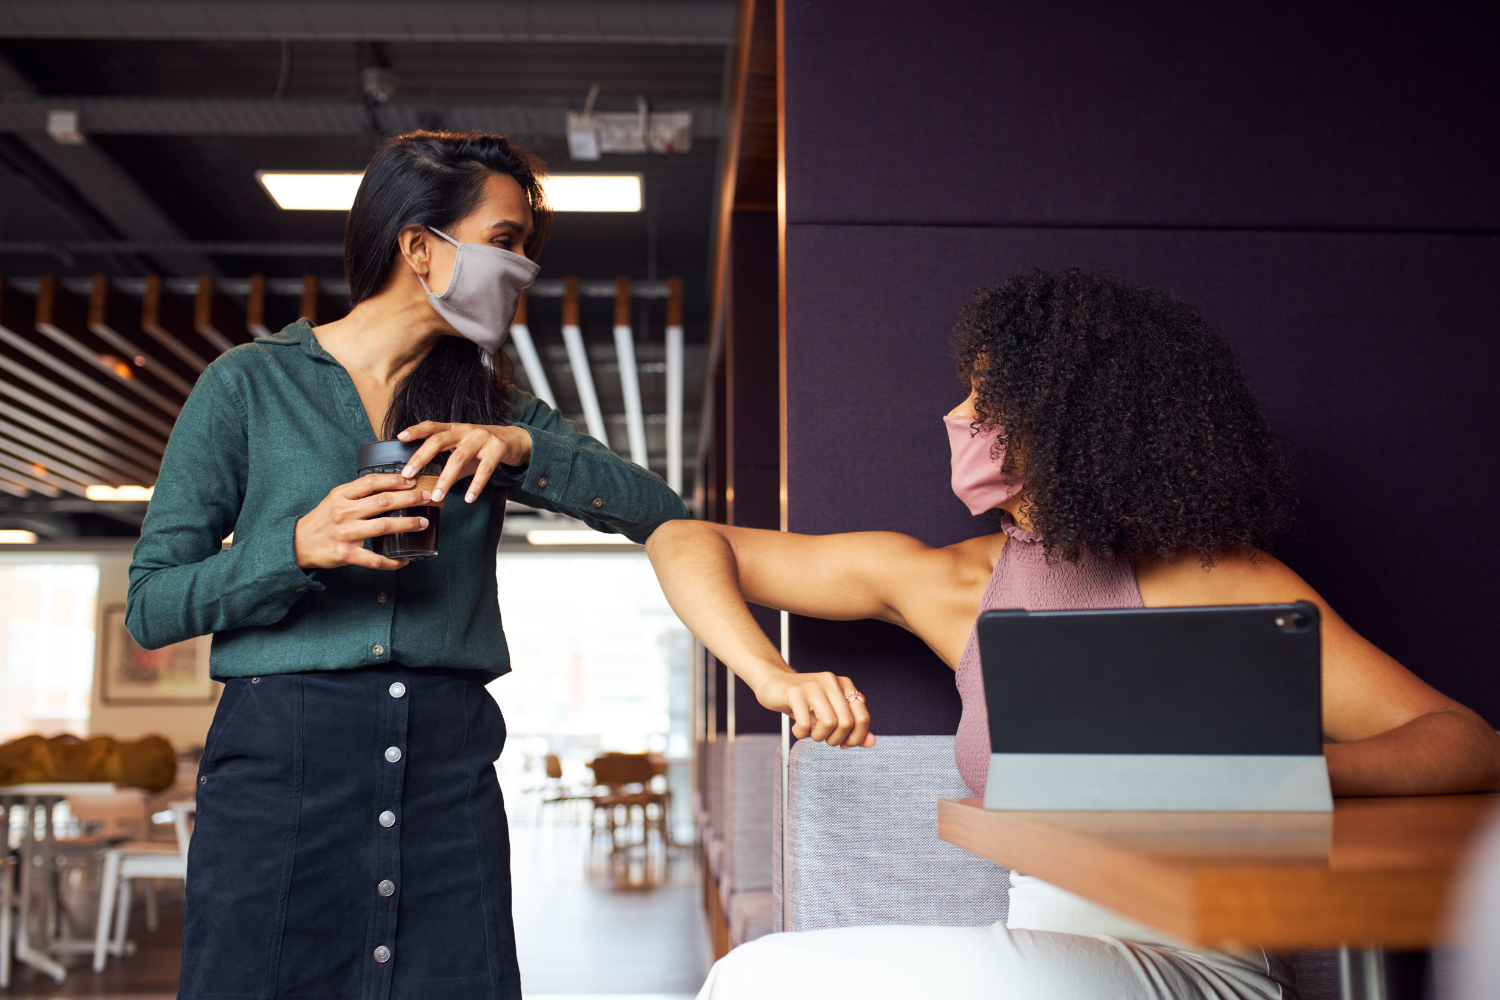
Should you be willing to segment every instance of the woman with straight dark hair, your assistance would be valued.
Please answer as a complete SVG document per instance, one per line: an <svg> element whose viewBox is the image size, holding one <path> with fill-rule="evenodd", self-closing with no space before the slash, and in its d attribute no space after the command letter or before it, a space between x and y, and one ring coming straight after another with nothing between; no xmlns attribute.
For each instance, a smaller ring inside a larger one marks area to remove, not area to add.
<svg viewBox="0 0 1500 1000"><path fill-rule="evenodd" d="M189 856L181 996L520 998L511 909L508 831L494 767L506 737L502 714L483 686L510 668L497 600L495 559L507 498L582 519L596 529L643 541L663 522L687 515L681 501L658 477L623 460L510 382L511 367L500 349L521 294L534 279L550 216L539 181L541 164L500 135L415 132L386 141L371 161L347 220L344 254L353 307L345 318L314 328L307 319L221 356L201 377L174 427L131 568L127 625L148 650L212 632L211 674L225 684L199 769L197 824ZM428 518L390 513L443 505L437 556L423 561L389 558L365 543L428 528ZM358 476L360 446L393 437L399 472ZM430 461L442 463L436 482L416 478Z"/></svg>

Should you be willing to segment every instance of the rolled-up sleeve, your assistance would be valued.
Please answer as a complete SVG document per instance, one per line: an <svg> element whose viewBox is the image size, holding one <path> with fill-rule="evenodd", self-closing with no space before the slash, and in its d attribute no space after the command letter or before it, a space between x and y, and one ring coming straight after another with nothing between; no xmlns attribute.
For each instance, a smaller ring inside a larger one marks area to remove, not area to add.
<svg viewBox="0 0 1500 1000"><path fill-rule="evenodd" d="M246 411L232 384L213 365L199 379L174 426L131 565L126 618L127 629L143 648L153 649L214 632L277 623L305 591L323 587L295 563L295 516L259 527L251 537L236 535L229 550L222 549L221 540L234 530L246 492L249 460Z"/></svg>
<svg viewBox="0 0 1500 1000"><path fill-rule="evenodd" d="M644 542L661 523L689 516L681 498L657 475L616 455L605 444L579 431L576 425L534 396L514 390L515 423L528 429L532 439L531 458L524 470L513 470L512 497L523 504L572 516L603 532L621 534L637 542Z"/></svg>

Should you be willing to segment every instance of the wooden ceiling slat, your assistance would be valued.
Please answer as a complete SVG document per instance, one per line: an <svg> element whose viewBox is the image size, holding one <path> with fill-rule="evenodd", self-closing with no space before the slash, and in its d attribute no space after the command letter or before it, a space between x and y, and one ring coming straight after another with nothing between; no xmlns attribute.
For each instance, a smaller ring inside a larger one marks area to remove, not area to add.
<svg viewBox="0 0 1500 1000"><path fill-rule="evenodd" d="M299 318L307 318L311 325L317 325L319 288L316 276L311 274L303 274L302 279L302 290L300 304Z"/></svg>
<svg viewBox="0 0 1500 1000"><path fill-rule="evenodd" d="M191 391L193 384L150 353L141 342L141 336L128 336L139 331L138 310L124 308L127 304L118 293L113 292L107 275L97 274L93 277L88 309L87 329L109 345L122 352L127 360L138 358L144 362L145 369L185 398Z"/></svg>
<svg viewBox="0 0 1500 1000"><path fill-rule="evenodd" d="M93 438L114 451L119 457L109 459L123 470L143 472L146 481L153 481L156 473L150 470L159 465L159 459L120 439L95 423L83 420L75 415L52 404L1 378L0 393L8 396L53 421ZM60 440L67 440L59 435L68 433L57 429L56 425L48 425L46 432ZM7 360L0 356L0 362Z"/></svg>
<svg viewBox="0 0 1500 1000"><path fill-rule="evenodd" d="M185 301L172 294L165 288L160 275L147 275L141 308L141 326L150 336L199 373L206 369L208 363L185 343L185 335L194 328L193 310Z"/></svg>
<svg viewBox="0 0 1500 1000"><path fill-rule="evenodd" d="M82 374L76 369L37 347L7 327L0 325L0 341L86 390L104 402L131 416L160 434L163 440L170 435L171 425ZM119 430L131 426L118 418L101 417L110 423L119 424ZM73 399L79 398L75 396L67 401L73 406Z"/></svg>
<svg viewBox="0 0 1500 1000"><path fill-rule="evenodd" d="M0 433L0 453L33 464L32 474L45 474L56 478L60 487L79 496L86 496L87 487L96 483L93 476L53 456L48 456L14 440ZM43 472L37 472L38 465Z"/></svg>
<svg viewBox="0 0 1500 1000"><path fill-rule="evenodd" d="M145 383L134 371L128 376L123 376L96 352L88 348L62 325L72 318L79 321L75 329L87 329L86 310L65 308L74 304L72 295L58 285L50 274L41 277L36 304L35 329L61 347L117 384L129 389L142 399L175 418L180 412L181 406ZM64 316L65 312L70 313L79 312L80 316ZM166 433L170 432L169 424Z"/></svg>
<svg viewBox="0 0 1500 1000"><path fill-rule="evenodd" d="M92 417L102 425L130 437L160 454L165 451L165 437L169 435L169 430L164 432L161 438L157 438L114 415L105 411L52 381L0 354L0 369L20 378L78 410ZM19 338L10 330L0 324L0 341L13 346Z"/></svg>
<svg viewBox="0 0 1500 1000"><path fill-rule="evenodd" d="M265 325L266 279L264 274L251 274L248 279L249 285L247 297L246 316L247 331L255 338L271 336L273 332Z"/></svg>
<svg viewBox="0 0 1500 1000"><path fill-rule="evenodd" d="M112 470L109 475L120 480L113 485L133 484L147 485L154 481L155 473L121 456L116 452L85 440L50 423L39 422L37 416L0 400L0 417L19 422L17 427L30 427L41 435L65 446L80 455L86 456ZM63 411L45 414L55 420L59 414L66 416ZM50 443L37 445L41 447L56 447ZM0 381L0 390L6 389L6 383ZM107 438L116 449L119 443ZM5 426L5 420L0 418L0 426Z"/></svg>
<svg viewBox="0 0 1500 1000"><path fill-rule="evenodd" d="M30 496L32 491L20 484L13 484L0 473L0 492L21 498L26 498Z"/></svg>
<svg viewBox="0 0 1500 1000"><path fill-rule="evenodd" d="M64 447L0 417L0 436L53 453L62 461L86 474L89 478L89 483L116 486L126 485L129 480L86 455Z"/></svg>
<svg viewBox="0 0 1500 1000"><path fill-rule="evenodd" d="M41 493L51 498L58 498L63 491L59 486L45 481L32 474L29 463L21 463L0 452L0 469L4 469L6 478L22 485L35 492Z"/></svg>
<svg viewBox="0 0 1500 1000"><path fill-rule="evenodd" d="M193 325L196 332L221 353L230 349L237 343L243 343L247 336L245 314L234 301L216 289L211 275L200 275L198 279L198 291L195 299Z"/></svg>

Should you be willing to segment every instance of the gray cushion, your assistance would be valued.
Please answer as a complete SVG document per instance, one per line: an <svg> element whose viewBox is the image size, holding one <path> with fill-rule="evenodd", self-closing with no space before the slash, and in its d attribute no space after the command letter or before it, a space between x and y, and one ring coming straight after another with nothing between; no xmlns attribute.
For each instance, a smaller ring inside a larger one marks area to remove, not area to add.
<svg viewBox="0 0 1500 1000"><path fill-rule="evenodd" d="M720 884L727 883L733 892L769 892L772 887L773 790L780 736L776 734L748 734L738 736L724 747L724 825L726 848Z"/></svg>
<svg viewBox="0 0 1500 1000"><path fill-rule="evenodd" d="M775 900L772 917L777 930L803 931L833 927L880 924L974 926L1005 919L1008 902L1008 870L939 840L937 833L937 800L972 796L955 769L952 736L886 736L872 749L841 750L803 740L791 748L786 861L783 885L779 837L773 837ZM773 796L780 823L780 767Z"/></svg>

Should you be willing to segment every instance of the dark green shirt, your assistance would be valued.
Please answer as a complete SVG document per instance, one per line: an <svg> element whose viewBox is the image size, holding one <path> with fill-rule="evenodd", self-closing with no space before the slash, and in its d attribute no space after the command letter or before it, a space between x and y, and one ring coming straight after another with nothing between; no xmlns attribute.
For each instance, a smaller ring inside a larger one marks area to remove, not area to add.
<svg viewBox="0 0 1500 1000"><path fill-rule="evenodd" d="M335 670L395 662L411 667L445 666L506 673L510 661L497 599L496 558L507 496L527 505L571 515L597 529L644 541L659 523L687 516L681 500L659 477L620 458L534 397L513 389L514 423L529 430L533 444L529 465L510 476L500 468L473 504L464 503L464 487L455 485L442 511L438 557L391 572L350 566L306 572L295 564L294 525L336 486L357 479L356 449L376 435L347 371L320 346L305 320L274 335L226 352L201 375L171 434L131 568L126 626L148 650L212 632L211 673L216 678L318 670ZM232 546L223 550L220 541L233 532Z"/></svg>

